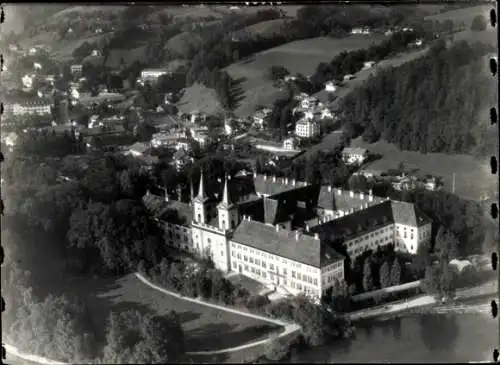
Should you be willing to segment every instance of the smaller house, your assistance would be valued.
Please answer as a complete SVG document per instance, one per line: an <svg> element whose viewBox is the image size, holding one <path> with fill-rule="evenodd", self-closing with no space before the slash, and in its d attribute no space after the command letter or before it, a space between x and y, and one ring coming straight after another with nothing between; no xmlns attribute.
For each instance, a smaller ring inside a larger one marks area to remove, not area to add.
<svg viewBox="0 0 500 365"><path fill-rule="evenodd" d="M100 57L102 56L101 51L97 49L93 49L91 53L91 56L94 57Z"/></svg>
<svg viewBox="0 0 500 365"><path fill-rule="evenodd" d="M325 91L328 92L335 92L337 90L337 86L331 81L327 81L329 82L326 82L325 87Z"/></svg>
<svg viewBox="0 0 500 365"><path fill-rule="evenodd" d="M346 74L345 76L344 74L343 80L346 81L352 80L356 77L354 75L350 74Z"/></svg>
<svg viewBox="0 0 500 365"><path fill-rule="evenodd" d="M131 145L127 151L127 154L134 156L142 156L146 154L149 150L151 146L147 143L140 142L136 142L132 146Z"/></svg>
<svg viewBox="0 0 500 365"><path fill-rule="evenodd" d="M356 148L349 147L347 147L343 149L342 153L342 157L343 161L347 164L361 164L367 159L368 155L368 150L364 148L354 147Z"/></svg>
<svg viewBox="0 0 500 365"><path fill-rule="evenodd" d="M323 108L321 111L321 113L320 118L323 119L329 118L333 118L333 114L330 109L326 108Z"/></svg>
<svg viewBox="0 0 500 365"><path fill-rule="evenodd" d="M287 150L296 150L298 146L298 143L296 139L294 138L288 138L283 141L283 148Z"/></svg>
<svg viewBox="0 0 500 365"><path fill-rule="evenodd" d="M364 62L364 66L363 67L364 69L368 69L372 68L375 64L375 61L366 61L368 62Z"/></svg>
<svg viewBox="0 0 500 365"><path fill-rule="evenodd" d="M182 139L178 141L176 146L176 150L183 150L187 152L191 151L191 143L186 139Z"/></svg>

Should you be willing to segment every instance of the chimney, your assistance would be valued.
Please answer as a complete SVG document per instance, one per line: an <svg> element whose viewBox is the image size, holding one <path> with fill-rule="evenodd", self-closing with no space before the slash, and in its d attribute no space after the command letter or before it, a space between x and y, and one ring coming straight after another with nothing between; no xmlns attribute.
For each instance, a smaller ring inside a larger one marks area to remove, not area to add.
<svg viewBox="0 0 500 365"><path fill-rule="evenodd" d="M314 234L314 239L317 240L319 240L319 234L317 233Z"/></svg>
<svg viewBox="0 0 500 365"><path fill-rule="evenodd" d="M254 178L258 177L257 176L257 172L258 171L254 170L253 175Z"/></svg>
<svg viewBox="0 0 500 365"><path fill-rule="evenodd" d="M276 176L273 176L273 182L276 182Z"/></svg>
<svg viewBox="0 0 500 365"><path fill-rule="evenodd" d="M289 178L285 177L284 182L284 184L288 184L288 179Z"/></svg>
<svg viewBox="0 0 500 365"><path fill-rule="evenodd" d="M354 198L354 193L351 189L350 194L351 199L353 196Z"/></svg>
<svg viewBox="0 0 500 365"><path fill-rule="evenodd" d="M369 196L372 196L372 189L369 189Z"/></svg>
<svg viewBox="0 0 500 365"><path fill-rule="evenodd" d="M373 201L373 197L370 193L369 197L369 201L372 202Z"/></svg>
<svg viewBox="0 0 500 365"><path fill-rule="evenodd" d="M248 221L252 221L252 216L250 215L247 216Z"/></svg>

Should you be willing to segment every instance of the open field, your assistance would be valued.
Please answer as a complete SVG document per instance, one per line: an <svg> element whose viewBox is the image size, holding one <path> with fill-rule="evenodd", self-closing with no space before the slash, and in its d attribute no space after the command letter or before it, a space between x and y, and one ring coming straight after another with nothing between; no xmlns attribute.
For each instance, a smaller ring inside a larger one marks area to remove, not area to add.
<svg viewBox="0 0 500 365"><path fill-rule="evenodd" d="M197 50L202 44L202 40L201 36L195 33L191 32L183 32L169 39L164 46L164 49L174 53L174 54L178 54L186 58L188 54L188 50L190 46Z"/></svg>
<svg viewBox="0 0 500 365"><path fill-rule="evenodd" d="M104 339L106 319L111 311L117 312L134 309L155 315L163 315L174 309L178 313L186 335L187 351L207 351L235 347L250 342L265 338L272 332L284 330L279 326L266 322L194 303L162 293L144 284L132 274L118 279L94 279L86 277L66 280L57 287L58 294L76 295L88 305L92 316L92 320L100 332L97 334L102 341Z"/></svg>
<svg viewBox="0 0 500 365"><path fill-rule="evenodd" d="M444 189L451 192L452 182L452 174L456 173L455 189L455 193L462 197L476 200L480 198L482 193L486 193L492 196L498 189L498 179L491 173L488 161L474 159L472 156L464 155L455 155L440 153L436 153L422 154L418 152L408 151L401 151L395 146L384 141L380 141L370 145L359 138L352 141L352 146L366 148L371 152L375 154L380 154L384 156L365 167L367 170L384 171L388 169L397 168L400 162L404 162L407 166L418 168L420 173L427 174L431 174L444 177Z"/></svg>
<svg viewBox="0 0 500 365"><path fill-rule="evenodd" d="M274 102L281 94L280 90L274 87L272 82L268 80L267 76L269 68L274 65L283 66L292 74L301 73L305 75L313 73L319 63L329 61L342 51L350 51L362 48L366 48L373 44L379 43L384 40L385 36L366 36L355 35L340 39L324 37L320 37L288 43L256 54L249 58L230 65L226 69L233 79L243 79L241 87L246 97L234 113L244 116L252 115L258 105L268 105Z"/></svg>

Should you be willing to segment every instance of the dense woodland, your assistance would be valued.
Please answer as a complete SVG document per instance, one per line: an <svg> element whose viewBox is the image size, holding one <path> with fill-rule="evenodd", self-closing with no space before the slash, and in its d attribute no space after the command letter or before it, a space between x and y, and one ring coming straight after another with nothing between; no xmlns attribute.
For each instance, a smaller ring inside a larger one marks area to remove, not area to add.
<svg viewBox="0 0 500 365"><path fill-rule="evenodd" d="M487 120L480 120L488 115L484 113L495 101L495 96L490 86L490 77L485 70L485 56L493 51L492 47L479 43L470 45L466 42L460 42L450 47L446 46L444 41L439 41L431 49L428 55L399 67L383 70L373 77L343 100L341 107L347 132L353 137L361 134L366 142L375 142L380 139L393 143L401 149L422 152L472 153L476 148L484 149L483 143L492 144L487 137Z"/></svg>

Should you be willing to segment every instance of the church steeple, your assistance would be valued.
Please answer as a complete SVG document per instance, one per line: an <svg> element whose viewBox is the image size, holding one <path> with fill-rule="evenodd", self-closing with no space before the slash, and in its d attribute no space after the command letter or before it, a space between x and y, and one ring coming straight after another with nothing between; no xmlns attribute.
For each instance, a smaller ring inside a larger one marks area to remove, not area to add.
<svg viewBox="0 0 500 365"><path fill-rule="evenodd" d="M232 230L239 224L239 215L237 206L231 200L229 184L230 179L226 173L223 191L223 196L222 201L218 204L217 208L218 210L219 228L227 231Z"/></svg>
<svg viewBox="0 0 500 365"><path fill-rule="evenodd" d="M196 199L198 201L203 202L207 200L208 200L208 198L205 193L204 188L204 183L203 170L201 170L200 177L199 187L198 192Z"/></svg>
<svg viewBox="0 0 500 365"><path fill-rule="evenodd" d="M220 204L223 208L224 207L228 208L232 206L232 202L230 197L229 186L229 182L230 178L226 173L225 178L223 193L223 197L222 200Z"/></svg>
<svg viewBox="0 0 500 365"><path fill-rule="evenodd" d="M207 204L209 200L205 193L204 188L204 184L203 169L200 175L200 180L198 194L193 200L194 216L194 220L199 223L206 224L209 219L207 209ZM194 195L194 192L191 193ZM192 188L192 183L191 186Z"/></svg>

